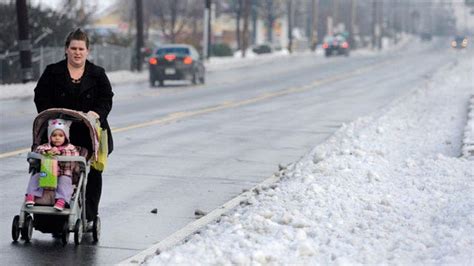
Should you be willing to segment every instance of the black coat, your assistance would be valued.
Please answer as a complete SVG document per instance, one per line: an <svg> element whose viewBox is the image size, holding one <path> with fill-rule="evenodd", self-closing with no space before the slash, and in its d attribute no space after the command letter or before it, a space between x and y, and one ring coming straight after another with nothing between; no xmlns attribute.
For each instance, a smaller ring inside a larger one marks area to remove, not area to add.
<svg viewBox="0 0 474 266"><path fill-rule="evenodd" d="M101 128L107 129L109 154L113 151L113 141L110 128L107 119L108 115L112 108L112 99L114 94L104 69L86 60L85 69L79 87L75 88L72 82L67 67L66 59L54 64L48 65L39 80L35 89L34 100L38 113L50 108L66 108L87 113L89 111L95 111L100 117Z"/></svg>

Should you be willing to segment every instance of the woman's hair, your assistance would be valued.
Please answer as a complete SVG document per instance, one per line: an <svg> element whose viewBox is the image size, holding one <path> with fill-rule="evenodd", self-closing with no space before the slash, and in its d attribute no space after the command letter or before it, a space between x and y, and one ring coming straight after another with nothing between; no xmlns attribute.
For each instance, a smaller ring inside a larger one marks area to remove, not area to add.
<svg viewBox="0 0 474 266"><path fill-rule="evenodd" d="M65 42L65 47L68 48L72 40L80 41L84 41L86 44L86 48L89 49L89 39L87 35L84 31L79 28L77 28L77 29L68 34L68 35Z"/></svg>

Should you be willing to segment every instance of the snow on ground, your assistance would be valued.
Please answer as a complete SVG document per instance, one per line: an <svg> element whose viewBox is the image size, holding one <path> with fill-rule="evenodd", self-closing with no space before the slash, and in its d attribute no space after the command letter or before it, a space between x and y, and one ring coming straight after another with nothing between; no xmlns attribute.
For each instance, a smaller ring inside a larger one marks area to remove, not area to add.
<svg viewBox="0 0 474 266"><path fill-rule="evenodd" d="M387 38L382 38L382 44L383 50L379 51L378 49L367 48L361 49L357 49L350 53L359 55L363 55L370 56L368 55L376 56L381 54L379 53L387 53L401 50L406 49L408 45L415 44L419 45L420 41L417 35L416 36L404 33L402 33L397 37L399 38L396 44L394 43L393 39Z"/></svg>
<svg viewBox="0 0 474 266"><path fill-rule="evenodd" d="M207 265L318 264L472 264L474 260L474 162L460 157L463 131L466 122L467 104L470 95L473 91L473 58L465 58L456 65L445 66L429 81L382 111L379 116L365 117L345 125L324 143L316 147L299 161L291 165L283 172L281 181L274 186L262 188L259 194L251 197L247 206L240 206L221 218L219 222L209 224L198 234L192 236L187 242L164 252L148 261L149 265L174 265L203 264Z"/></svg>

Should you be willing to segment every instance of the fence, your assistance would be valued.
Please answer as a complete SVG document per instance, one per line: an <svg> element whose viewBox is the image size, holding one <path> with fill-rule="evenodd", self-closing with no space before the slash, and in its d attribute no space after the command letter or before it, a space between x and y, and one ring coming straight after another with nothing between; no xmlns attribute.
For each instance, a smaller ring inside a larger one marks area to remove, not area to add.
<svg viewBox="0 0 474 266"><path fill-rule="evenodd" d="M104 67L106 71L127 70L131 70L132 56L132 49L130 48L115 46L102 46L92 45L88 59L92 62L100 66ZM51 64L59 61L64 58L64 47L40 47L32 50L32 60L33 76L34 80L37 80L48 64ZM0 55L0 84L15 83L21 83L21 70L19 52L12 52L10 53Z"/></svg>

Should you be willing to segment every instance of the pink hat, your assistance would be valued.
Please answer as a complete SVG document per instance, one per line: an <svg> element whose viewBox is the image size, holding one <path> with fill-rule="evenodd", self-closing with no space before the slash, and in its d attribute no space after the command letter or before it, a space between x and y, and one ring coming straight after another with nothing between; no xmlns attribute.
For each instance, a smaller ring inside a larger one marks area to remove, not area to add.
<svg viewBox="0 0 474 266"><path fill-rule="evenodd" d="M65 135L67 141L69 141L69 135L70 126L72 123L72 121L61 119L50 119L48 122L48 139L50 140L53 132L58 129L62 130Z"/></svg>

